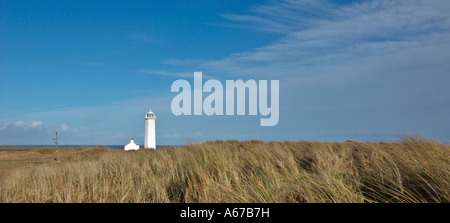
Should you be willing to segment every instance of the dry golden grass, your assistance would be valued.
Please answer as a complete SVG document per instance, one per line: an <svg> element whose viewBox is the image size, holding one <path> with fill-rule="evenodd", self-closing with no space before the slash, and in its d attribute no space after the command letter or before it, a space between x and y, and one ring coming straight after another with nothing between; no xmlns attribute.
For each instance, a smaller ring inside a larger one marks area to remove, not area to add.
<svg viewBox="0 0 450 223"><path fill-rule="evenodd" d="M50 162L54 162L56 156L56 152L55 148L45 148L25 147L0 147L0 185L3 180L15 169L19 167L26 167L31 168L44 163ZM78 160L98 159L104 152L110 151L113 149L106 147L78 147L76 148L69 148L59 149L59 161L64 162Z"/></svg>
<svg viewBox="0 0 450 223"><path fill-rule="evenodd" d="M177 149L126 151L103 148L89 147L77 152L77 147L67 151L60 161L49 161L37 166L17 168L5 178L0 187L0 202L450 202L450 147L427 139L407 137L399 143L370 143L352 142L340 143L300 142L218 141L186 146Z"/></svg>

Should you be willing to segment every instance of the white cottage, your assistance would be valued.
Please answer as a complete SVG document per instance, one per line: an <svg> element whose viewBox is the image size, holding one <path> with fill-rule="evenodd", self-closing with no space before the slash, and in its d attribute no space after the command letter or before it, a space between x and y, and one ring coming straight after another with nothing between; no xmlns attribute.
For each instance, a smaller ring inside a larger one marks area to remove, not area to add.
<svg viewBox="0 0 450 223"><path fill-rule="evenodd" d="M124 150L128 151L129 150L137 150L141 147L140 146L139 144L135 144L134 141L133 137L132 139L131 137L130 143L126 145L125 144Z"/></svg>

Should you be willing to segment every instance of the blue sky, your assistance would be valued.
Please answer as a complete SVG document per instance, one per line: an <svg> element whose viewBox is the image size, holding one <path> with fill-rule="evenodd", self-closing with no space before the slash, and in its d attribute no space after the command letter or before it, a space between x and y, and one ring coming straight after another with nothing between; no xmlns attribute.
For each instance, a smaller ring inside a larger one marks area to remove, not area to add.
<svg viewBox="0 0 450 223"><path fill-rule="evenodd" d="M101 145L126 144L132 136L137 143L144 144L144 115L151 107L157 116L157 144L180 144L218 139L305 140L338 141L352 140L373 141L396 141L399 136L419 134L450 143L450 62L450 2L446 0L370 0L348 1L305 0L301 1L114 1L0 1L0 145L52 144L55 130L59 132L61 144L96 144ZM206 79L214 78L221 81L238 79L280 80L280 117L278 125L271 127L259 127L260 116L174 116L169 108L175 94L170 92L171 84L178 79L185 79L193 83L193 71L202 71Z"/></svg>

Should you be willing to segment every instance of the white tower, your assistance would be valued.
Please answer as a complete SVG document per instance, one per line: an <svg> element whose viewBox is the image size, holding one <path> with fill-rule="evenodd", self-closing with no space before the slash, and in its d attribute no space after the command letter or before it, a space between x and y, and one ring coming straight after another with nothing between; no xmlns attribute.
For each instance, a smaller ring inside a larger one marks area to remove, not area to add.
<svg viewBox="0 0 450 223"><path fill-rule="evenodd" d="M149 148L156 149L155 129L155 121L156 117L154 113L153 113L150 108L150 111L146 113L145 122L145 141L144 148Z"/></svg>

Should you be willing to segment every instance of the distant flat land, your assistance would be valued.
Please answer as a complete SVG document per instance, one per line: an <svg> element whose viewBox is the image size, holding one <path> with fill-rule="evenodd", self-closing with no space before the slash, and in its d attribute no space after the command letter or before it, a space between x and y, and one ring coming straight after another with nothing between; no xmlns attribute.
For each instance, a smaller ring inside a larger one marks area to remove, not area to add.
<svg viewBox="0 0 450 223"><path fill-rule="evenodd" d="M28 151L38 149L51 148L53 147L18 147L4 146L0 146L0 151Z"/></svg>
<svg viewBox="0 0 450 223"><path fill-rule="evenodd" d="M51 161L55 162L56 154L56 147L40 147L26 146L22 147L0 146L0 183L4 177L14 169L20 167L31 167L39 165ZM98 158L99 154L103 152L111 149L112 148L101 146L92 147L86 146L79 147L66 147L58 149L58 153L59 161L76 160L80 160L90 158Z"/></svg>

